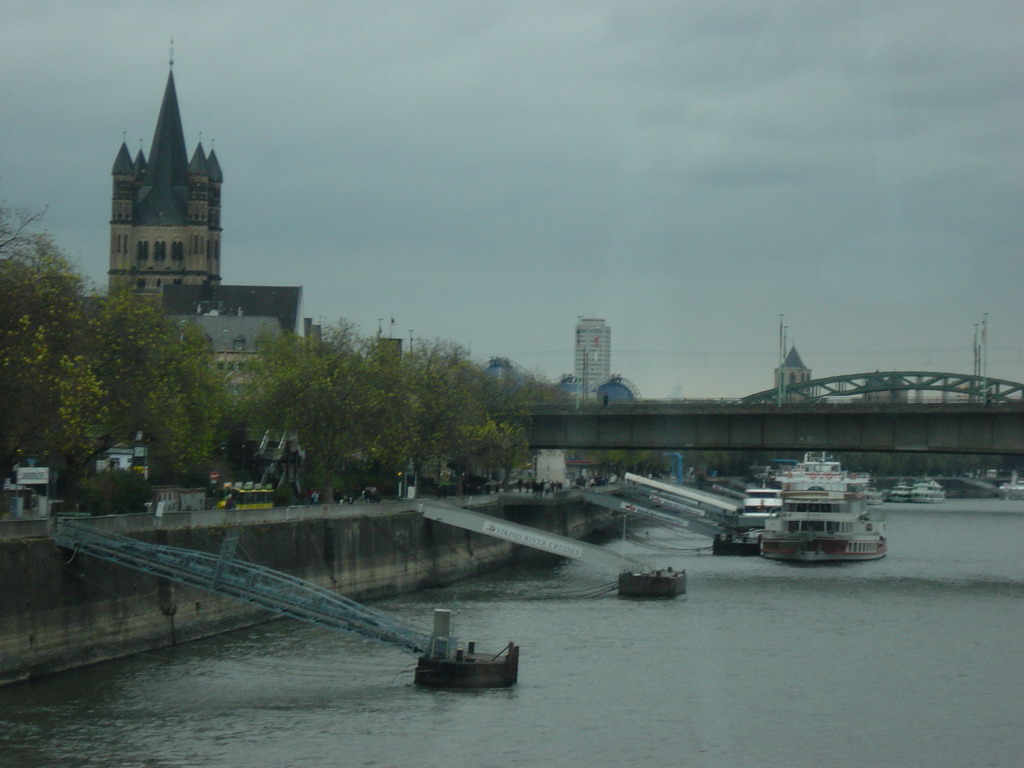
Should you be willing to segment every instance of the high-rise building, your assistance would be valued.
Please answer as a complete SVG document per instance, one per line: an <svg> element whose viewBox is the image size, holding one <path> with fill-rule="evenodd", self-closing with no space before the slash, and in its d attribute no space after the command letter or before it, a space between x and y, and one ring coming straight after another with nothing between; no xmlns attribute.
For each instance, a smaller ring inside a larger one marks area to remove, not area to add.
<svg viewBox="0 0 1024 768"><path fill-rule="evenodd" d="M596 391L597 387L610 378L610 351L611 329L602 318L579 318L576 328L574 376L580 386L581 394L588 396Z"/></svg>
<svg viewBox="0 0 1024 768"><path fill-rule="evenodd" d="M164 285L215 285L220 282L221 198L222 173L215 151L206 154L200 142L188 160L172 70L168 77L148 160L140 149L133 162L126 143L122 142L112 169L113 182L110 254L108 277L110 287L127 286L144 293L159 293Z"/></svg>

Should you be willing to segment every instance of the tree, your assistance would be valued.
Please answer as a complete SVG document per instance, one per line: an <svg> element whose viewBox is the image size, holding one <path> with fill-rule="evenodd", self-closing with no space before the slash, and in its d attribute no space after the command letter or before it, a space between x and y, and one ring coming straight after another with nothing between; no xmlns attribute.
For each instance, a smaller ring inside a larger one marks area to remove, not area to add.
<svg viewBox="0 0 1024 768"><path fill-rule="evenodd" d="M486 421L486 411L480 397L480 380L484 373L471 363L465 350L455 343L439 340L434 342L420 341L406 357L406 378L408 382L408 406L410 426L407 450L417 476L428 464L449 461L461 467L473 456L474 440L481 438L480 428Z"/></svg>
<svg viewBox="0 0 1024 768"><path fill-rule="evenodd" d="M104 394L103 408L94 413L92 456L120 442L132 440L141 431L155 465L172 477L186 472L209 457L215 434L226 406L227 383L223 375L211 366L209 344L197 327L187 323L177 328L155 303L126 289L119 289L93 302L90 317L90 358Z"/></svg>
<svg viewBox="0 0 1024 768"><path fill-rule="evenodd" d="M92 461L111 445L132 440L139 431L160 452L165 466L173 473L207 457L223 399L223 385L210 366L207 346L197 329L177 330L155 304L127 291L98 296L91 294L80 276L46 234L32 234L27 228L39 218L0 208L0 403L0 460L6 468L22 458L35 457L64 466L66 500L73 502L75 486Z"/></svg>
<svg viewBox="0 0 1024 768"><path fill-rule="evenodd" d="M5 468L24 457L40 456L58 446L70 446L85 439L87 428L80 417L83 411L96 407L100 397L99 386L87 363L83 312L86 293L84 282L46 234L31 234L26 228L39 218L0 208L0 403L0 460Z"/></svg>
<svg viewBox="0 0 1024 768"><path fill-rule="evenodd" d="M287 333L273 339L261 339L259 359L251 367L252 376L247 387L248 411L253 422L276 431L295 431L306 453L304 472L330 498L333 493L335 476L343 469L345 462L362 453L366 447L367 424L364 416L379 406L379 402L364 391L361 376L364 366L362 342L348 323L325 327L320 337L300 337Z"/></svg>

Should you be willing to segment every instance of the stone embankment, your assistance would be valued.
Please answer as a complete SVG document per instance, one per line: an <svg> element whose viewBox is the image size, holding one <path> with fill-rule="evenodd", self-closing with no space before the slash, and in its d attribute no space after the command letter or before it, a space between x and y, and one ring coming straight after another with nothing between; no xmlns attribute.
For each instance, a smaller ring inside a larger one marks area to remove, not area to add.
<svg viewBox="0 0 1024 768"><path fill-rule="evenodd" d="M40 676L250 626L270 618L266 611L144 573L59 549L45 533L46 521L27 521L0 536L0 685ZM150 542L217 553L228 528L240 527L239 555L255 563L289 573L361 602L439 585L492 570L526 558L551 557L495 539L425 520L411 501L376 504L318 506L268 510L225 510L164 515L132 515L91 519L96 525ZM562 535L581 539L609 525L612 512L585 504L577 491L542 497L515 494L463 500L486 513Z"/></svg>

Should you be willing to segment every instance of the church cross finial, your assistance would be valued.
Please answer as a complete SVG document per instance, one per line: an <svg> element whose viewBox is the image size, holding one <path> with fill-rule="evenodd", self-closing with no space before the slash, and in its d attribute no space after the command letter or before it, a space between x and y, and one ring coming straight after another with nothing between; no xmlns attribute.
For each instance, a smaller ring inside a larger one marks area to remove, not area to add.
<svg viewBox="0 0 1024 768"><path fill-rule="evenodd" d="M174 60L174 41L171 37L170 44L170 51L169 66L173 68Z"/></svg>

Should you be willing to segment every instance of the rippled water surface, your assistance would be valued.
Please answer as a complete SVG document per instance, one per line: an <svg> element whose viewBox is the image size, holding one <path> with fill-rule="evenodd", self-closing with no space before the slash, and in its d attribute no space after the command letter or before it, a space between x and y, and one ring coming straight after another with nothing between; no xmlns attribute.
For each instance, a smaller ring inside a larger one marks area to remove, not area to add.
<svg viewBox="0 0 1024 768"><path fill-rule="evenodd" d="M458 636L498 651L511 639L521 645L520 683L512 689L471 692L428 691L412 686L412 655L293 622L275 621L258 628L0 690L0 766L111 768L370 766L517 767L521 766L894 767L1021 766L1024 762L1024 573L1019 552L1024 541L1024 503L985 500L929 505L885 505L891 554L878 562L803 567L753 558L719 558L699 551L708 540L659 528L630 530L626 541L606 544L688 572L688 595L669 601L624 600L610 594L594 597L613 577L580 564L514 569L443 589L374 604L425 629L433 607L455 607Z"/></svg>

